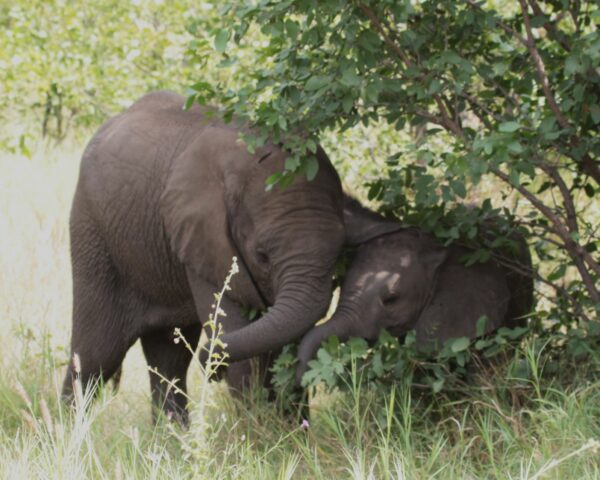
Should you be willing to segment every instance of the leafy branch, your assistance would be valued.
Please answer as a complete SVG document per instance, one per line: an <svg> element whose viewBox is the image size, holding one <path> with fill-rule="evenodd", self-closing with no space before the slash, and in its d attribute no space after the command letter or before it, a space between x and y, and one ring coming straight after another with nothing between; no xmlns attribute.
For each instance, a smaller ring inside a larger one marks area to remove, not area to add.
<svg viewBox="0 0 600 480"><path fill-rule="evenodd" d="M600 17L600 7L589 1L566 6L551 0L522 0L500 13L483 0L442 1L328 0L316 3L291 0L241 6L235 2L227 3L221 29L214 30L215 44L228 66L236 64L238 51L245 51L244 37L250 28L260 29L264 46L253 50L258 60L240 80L241 88L214 88L212 98L223 106L228 115L245 115L261 130L263 137L282 142L294 155L277 181L288 181L294 174L305 171L306 158L315 149L317 135L341 135L358 125L387 131L388 154L382 158L380 150L371 148L357 162L377 164L378 179L369 179L369 198L379 201L386 214L433 231L445 241L457 241L462 234L476 231L476 217L454 217L455 224L444 222L453 207L475 197L483 180L497 190L492 199L498 204L514 203L513 220L527 228L538 259L537 282L556 291L553 309L543 315L588 320L600 311L597 210L581 207L587 199L593 199L599 187L600 121L600 42L593 27Z"/></svg>

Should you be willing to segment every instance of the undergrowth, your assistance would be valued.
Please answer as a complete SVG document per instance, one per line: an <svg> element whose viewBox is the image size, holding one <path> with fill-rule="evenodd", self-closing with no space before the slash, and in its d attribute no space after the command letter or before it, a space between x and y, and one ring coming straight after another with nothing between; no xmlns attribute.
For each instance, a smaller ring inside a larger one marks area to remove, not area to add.
<svg viewBox="0 0 600 480"><path fill-rule="evenodd" d="M415 388L410 377L386 390L372 390L355 368L350 376L347 390L327 390L322 385L313 390L310 421L302 425L256 393L245 400L234 400L223 385L205 383L198 369L192 377L197 391L191 393L192 419L190 430L183 430L165 420L153 427L149 421L150 395L116 394L110 386L103 387L94 403L85 397L77 410L66 409L59 401L59 384L55 365L11 371L4 368L0 378L0 473L3 478L391 478L596 478L600 477L600 380L586 368L572 370L571 383L546 382L540 372L544 366L532 359L532 380L512 379L499 367L492 375L489 371L459 391L425 392ZM193 401L202 397L197 390L204 391L208 402ZM527 357L528 351L518 352Z"/></svg>

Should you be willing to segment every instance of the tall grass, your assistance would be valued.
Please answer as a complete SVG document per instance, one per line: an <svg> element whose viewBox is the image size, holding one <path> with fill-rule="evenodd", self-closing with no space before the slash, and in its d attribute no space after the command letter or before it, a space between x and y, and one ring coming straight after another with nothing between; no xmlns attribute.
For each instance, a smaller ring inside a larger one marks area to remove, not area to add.
<svg viewBox="0 0 600 480"><path fill-rule="evenodd" d="M527 346L521 354L533 371L531 383L508 379L504 375L490 376L458 393L434 397L411 390L408 380L390 392L373 393L355 377L350 393L316 391L312 398L310 426L306 429L281 414L258 394L245 401L233 400L223 385L207 384L195 364L191 371L192 426L186 432L167 422L151 426L148 372L138 344L127 356L119 393L106 386L88 408L69 410L61 406L59 392L68 353L71 300L67 221L82 145L75 143L52 148L39 146L31 159L6 153L0 155L0 312L2 351L0 375L0 477L5 478L100 478L104 479L257 478L373 479L456 478L600 478L600 381L591 375L567 386L544 381L543 365Z"/></svg>

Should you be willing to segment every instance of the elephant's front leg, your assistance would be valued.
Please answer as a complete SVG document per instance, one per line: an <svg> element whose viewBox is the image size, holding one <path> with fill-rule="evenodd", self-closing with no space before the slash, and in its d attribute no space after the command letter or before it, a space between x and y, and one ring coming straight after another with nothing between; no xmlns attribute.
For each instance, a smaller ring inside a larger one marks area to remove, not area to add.
<svg viewBox="0 0 600 480"><path fill-rule="evenodd" d="M146 359L151 370L150 378L153 406L153 416L155 423L161 409L167 417L176 421L186 427L189 422L187 407L187 388L186 381L187 371L194 353L180 342L176 344L172 327L155 331L142 336L141 342ZM197 323L181 329L181 333L192 349L195 350L201 331L201 325Z"/></svg>
<svg viewBox="0 0 600 480"><path fill-rule="evenodd" d="M214 309L214 295L216 291L216 287L198 276L188 268L187 273L188 282L194 299L196 311L202 324L205 325ZM231 391L236 397L247 391L251 387L256 371L253 367L251 359L229 365L226 369L219 369L216 375L213 375L213 379L219 379L221 375L226 379ZM223 332L230 332L247 326L250 322L247 316L243 314L242 308L227 297L223 296L220 307L225 312L225 316L218 316L218 320ZM200 352L200 359L203 369L207 369L208 355L207 349Z"/></svg>
<svg viewBox="0 0 600 480"><path fill-rule="evenodd" d="M276 389L272 383L273 375L271 369L275 360L281 352L281 350L265 353L259 357L234 363L228 366L225 376L231 394L236 398L247 398L256 387L267 390L267 400L274 403L278 401L278 397ZM283 413L291 419L299 423L309 418L308 391L300 386L294 386L292 392L293 400L287 397L287 401L283 406ZM231 331L242 326L229 321L229 315L222 320L224 331Z"/></svg>
<svg viewBox="0 0 600 480"><path fill-rule="evenodd" d="M280 351L263 354L258 358L244 360L230 364L226 369L219 372L226 380L232 395L237 398L241 398L247 395L256 385L267 389L269 401L275 401L276 393L271 383L272 377L270 370ZM193 294L197 312L203 324L209 318L214 300L215 287L197 276L189 270L187 276ZM224 332L231 332L247 326L251 321L243 312L243 308L224 295L221 301L221 309L225 312L225 316L219 316L218 320ZM303 405L298 410L287 412L307 419L308 413L306 391L298 386L294 394L301 396ZM208 357L206 350L202 350L200 357L203 368L205 368ZM213 378L221 378L217 373Z"/></svg>

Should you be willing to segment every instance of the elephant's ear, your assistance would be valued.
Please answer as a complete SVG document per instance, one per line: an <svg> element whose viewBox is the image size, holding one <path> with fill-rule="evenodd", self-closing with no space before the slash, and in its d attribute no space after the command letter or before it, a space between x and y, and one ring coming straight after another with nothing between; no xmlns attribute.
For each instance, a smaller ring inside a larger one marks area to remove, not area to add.
<svg viewBox="0 0 600 480"><path fill-rule="evenodd" d="M344 202L344 218L346 233L346 244L354 246L359 245L386 234L403 230L406 228L398 222L389 220L363 206L357 200L345 195Z"/></svg>
<svg viewBox="0 0 600 480"><path fill-rule="evenodd" d="M438 290L439 278L444 264L449 256L449 252L447 248L436 246L426 246L417 254L418 260L425 270L426 274L424 279L427 283L423 287L427 289L427 294L425 298L425 305L429 304Z"/></svg>
<svg viewBox="0 0 600 480"><path fill-rule="evenodd" d="M431 279L433 279L436 277L439 270L449 256L449 252L447 248L439 247L432 249L428 249L420 255L421 262L423 263L427 272Z"/></svg>
<svg viewBox="0 0 600 480"><path fill-rule="evenodd" d="M424 309L415 326L418 346L437 342L439 347L443 346L444 342L452 338L465 337L473 339L483 333L488 334L505 325L510 297L509 288L503 273L491 264L477 264L470 267L453 263L446 268L438 280L439 286L431 303Z"/></svg>
<svg viewBox="0 0 600 480"><path fill-rule="evenodd" d="M171 248L181 262L198 274L204 276L211 271L218 278L224 278L226 271L222 271L227 262L219 262L218 259L233 258L234 252L228 234L226 208L224 198L224 180L216 158L210 158L216 154L215 149L206 147L211 144L207 138L199 138L173 161L160 201L160 211Z"/></svg>

